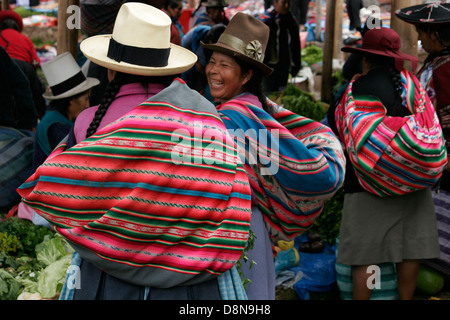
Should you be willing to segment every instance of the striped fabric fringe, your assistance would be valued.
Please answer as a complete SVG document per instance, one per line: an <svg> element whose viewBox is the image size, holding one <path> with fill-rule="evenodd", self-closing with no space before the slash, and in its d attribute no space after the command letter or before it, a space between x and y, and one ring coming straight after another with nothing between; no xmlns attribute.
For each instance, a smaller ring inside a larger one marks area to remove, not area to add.
<svg viewBox="0 0 450 320"><path fill-rule="evenodd" d="M218 106L218 110L231 135L235 137L242 160L272 240L291 240L309 228L323 209L323 205L342 186L345 168L345 157L339 141L329 128L315 121L296 114L277 105L269 100L271 107L270 114L258 107L241 100L233 100Z"/></svg>
<svg viewBox="0 0 450 320"><path fill-rule="evenodd" d="M440 192L433 192L432 194L436 213L440 250L440 258L437 260L441 261L450 274L450 192L443 190L438 191Z"/></svg>
<svg viewBox="0 0 450 320"><path fill-rule="evenodd" d="M94 253L94 257L109 266L120 275L123 268L147 270L153 276L145 275L141 277L147 281L159 281L173 287L177 274L182 284L196 277L217 276L233 267L241 255L247 241L251 212L251 194L248 179L232 139L217 114L181 108L166 102L146 101L121 118L80 143L67 150L63 142L18 190L24 202L53 224L56 230L69 240L81 254L80 248ZM168 96L185 95L185 91L168 90ZM191 90L179 82L176 86ZM164 272L166 279L159 275Z"/></svg>
<svg viewBox="0 0 450 320"><path fill-rule="evenodd" d="M336 125L345 148L354 167L360 183L365 190L379 196L400 195L433 186L438 181L447 162L447 154L442 130L436 112L425 91L414 75L405 70L401 74L403 93L403 105L411 112L412 116L402 117L391 117L386 115L386 107L375 97L363 96L353 97L352 92L353 80L349 85L345 94L336 109Z"/></svg>
<svg viewBox="0 0 450 320"><path fill-rule="evenodd" d="M379 286L375 286L372 291L370 298L370 300L399 300L398 292L397 279L396 264L388 262L377 264L380 269ZM336 262L335 266L336 274L336 283L340 293L340 298L343 300L353 300L353 285L352 266L339 263ZM336 240L336 259L338 255L339 245L339 237Z"/></svg>

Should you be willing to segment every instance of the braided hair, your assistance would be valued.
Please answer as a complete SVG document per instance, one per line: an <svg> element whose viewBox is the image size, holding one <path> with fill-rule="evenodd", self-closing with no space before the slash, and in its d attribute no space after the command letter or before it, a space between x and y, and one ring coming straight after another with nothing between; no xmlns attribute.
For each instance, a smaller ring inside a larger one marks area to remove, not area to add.
<svg viewBox="0 0 450 320"><path fill-rule="evenodd" d="M146 90L147 88L147 83L159 83L163 84L167 86L172 82L175 76L166 76L156 77L135 75L117 72L113 80L109 83L103 96L100 104L88 128L86 133L86 137L90 136L96 132L101 122L109 107L114 100L122 85L130 83L141 83Z"/></svg>
<svg viewBox="0 0 450 320"><path fill-rule="evenodd" d="M372 68L383 67L387 69L391 76L391 80L396 93L396 99L394 105L390 108L390 112L389 112L391 116L404 116L407 109L403 107L403 97L402 99L403 87L400 72L395 66L395 58L380 55L372 54L365 54L367 61Z"/></svg>

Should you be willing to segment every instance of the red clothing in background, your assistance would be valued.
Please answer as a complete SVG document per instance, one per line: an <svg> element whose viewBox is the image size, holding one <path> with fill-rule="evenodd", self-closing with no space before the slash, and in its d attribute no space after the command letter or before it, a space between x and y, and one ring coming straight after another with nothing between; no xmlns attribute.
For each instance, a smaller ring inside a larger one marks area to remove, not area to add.
<svg viewBox="0 0 450 320"><path fill-rule="evenodd" d="M35 48L31 40L25 35L16 30L12 29L6 29L1 32L0 37L0 45L7 51L11 58L22 60L27 62L35 66L40 65L40 60L38 56Z"/></svg>

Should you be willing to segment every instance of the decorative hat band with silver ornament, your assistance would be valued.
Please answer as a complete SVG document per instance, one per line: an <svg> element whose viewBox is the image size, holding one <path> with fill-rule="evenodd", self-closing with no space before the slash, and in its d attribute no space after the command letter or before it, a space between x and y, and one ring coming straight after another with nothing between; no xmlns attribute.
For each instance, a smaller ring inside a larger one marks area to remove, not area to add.
<svg viewBox="0 0 450 320"><path fill-rule="evenodd" d="M262 48L262 44L257 40L252 40L246 44L240 39L232 35L223 33L219 38L218 42L229 46L239 51L246 56L263 63L264 56Z"/></svg>

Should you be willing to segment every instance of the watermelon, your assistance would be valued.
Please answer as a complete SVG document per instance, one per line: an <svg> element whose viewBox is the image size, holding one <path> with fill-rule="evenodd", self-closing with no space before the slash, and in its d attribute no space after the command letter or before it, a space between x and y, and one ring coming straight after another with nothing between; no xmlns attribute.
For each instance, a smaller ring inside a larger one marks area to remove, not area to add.
<svg viewBox="0 0 450 320"><path fill-rule="evenodd" d="M444 277L440 273L433 269L425 266L421 265L419 271L416 287L417 289L426 294L433 295L441 291L444 285Z"/></svg>

